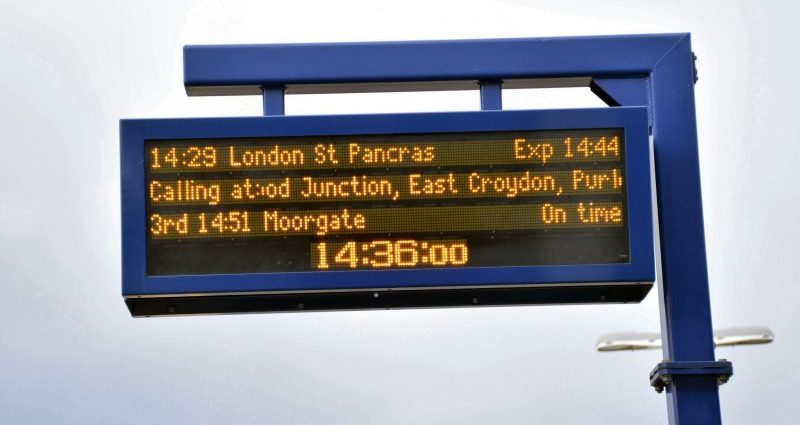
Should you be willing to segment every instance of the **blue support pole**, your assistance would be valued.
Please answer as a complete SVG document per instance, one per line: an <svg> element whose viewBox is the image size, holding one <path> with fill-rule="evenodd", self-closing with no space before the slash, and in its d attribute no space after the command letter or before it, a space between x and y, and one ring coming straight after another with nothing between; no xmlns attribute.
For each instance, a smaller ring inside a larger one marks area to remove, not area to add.
<svg viewBox="0 0 800 425"><path fill-rule="evenodd" d="M668 412L671 424L721 424L718 385L727 382L733 372L729 361L715 361L707 273L693 86L696 81L694 58L688 35L665 54L648 78L597 78L591 84L592 91L611 106L631 106L648 105L653 128L660 231L662 274L659 286L664 362L656 366L651 375L651 381L658 391L667 390Z"/></svg>
<svg viewBox="0 0 800 425"><path fill-rule="evenodd" d="M685 36L660 61L651 74L654 146L662 268L663 277L659 281L663 350L664 358L672 362L691 361L711 361L715 360L707 271L694 96L694 66L689 35ZM721 424L717 378L713 376L694 376L676 375L667 389L668 410L671 424Z"/></svg>

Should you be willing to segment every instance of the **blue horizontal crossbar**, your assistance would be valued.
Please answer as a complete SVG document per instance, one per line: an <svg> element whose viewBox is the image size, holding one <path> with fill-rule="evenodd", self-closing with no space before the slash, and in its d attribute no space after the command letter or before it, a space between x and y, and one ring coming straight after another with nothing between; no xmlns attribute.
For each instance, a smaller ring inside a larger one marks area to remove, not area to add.
<svg viewBox="0 0 800 425"><path fill-rule="evenodd" d="M670 49L689 35L685 34L651 34L612 36L470 40L336 43L250 45L190 45L184 47L184 84L189 94L200 95L261 93L257 89L262 86L391 82L490 80L582 76L635 76L649 74Z"/></svg>

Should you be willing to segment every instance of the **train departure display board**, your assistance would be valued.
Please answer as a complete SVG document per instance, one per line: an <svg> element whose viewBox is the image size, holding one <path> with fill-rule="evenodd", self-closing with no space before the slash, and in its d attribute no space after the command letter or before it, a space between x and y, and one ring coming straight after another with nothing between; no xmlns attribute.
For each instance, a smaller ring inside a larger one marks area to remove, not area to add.
<svg viewBox="0 0 800 425"><path fill-rule="evenodd" d="M135 140L123 140L123 162L137 168L135 194L123 189L123 201L132 200L142 213L124 217L137 220L140 281L129 300L140 299L144 315L238 311L482 304L478 295L456 302L441 291L471 289L489 301L493 290L508 305L508 288L541 289L562 283L587 297L589 284L618 295L603 295L595 301L627 301L645 295L652 272L652 246L642 251L634 231L651 231L646 117L641 109L439 114L345 117L282 117L245 120L207 120L195 126L211 130L175 132L175 128L191 128L192 120L132 121L128 123L138 129ZM616 286L629 280L640 286L621 296ZM426 291L436 291L441 301L420 301ZM359 295L371 296L372 302L355 301ZM561 302L578 301L573 293ZM548 125L547 114L560 118ZM180 295L193 295L189 305ZM399 289L416 290L398 296ZM520 303L537 302L522 296ZM224 300L227 307L213 307Z"/></svg>

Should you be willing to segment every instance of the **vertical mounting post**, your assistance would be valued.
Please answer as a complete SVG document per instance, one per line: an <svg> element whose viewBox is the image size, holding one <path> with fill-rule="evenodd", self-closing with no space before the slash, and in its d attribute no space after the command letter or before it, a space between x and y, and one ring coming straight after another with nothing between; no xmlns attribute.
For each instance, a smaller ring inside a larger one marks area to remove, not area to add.
<svg viewBox="0 0 800 425"><path fill-rule="evenodd" d="M263 113L265 116L276 115L285 115L285 87L281 85L282 86L262 86L263 106Z"/></svg>
<svg viewBox="0 0 800 425"><path fill-rule="evenodd" d="M481 110L487 111L490 110L502 110L502 81L498 80L491 80L487 81L479 81L480 91Z"/></svg>
<svg viewBox="0 0 800 425"><path fill-rule="evenodd" d="M694 64L689 35L685 35L663 58L651 73L654 150L658 205L662 272L659 288L664 360L671 362L713 362L715 358L707 270L694 95ZM717 376L712 375L675 376L667 390L668 411L671 424L721 424Z"/></svg>

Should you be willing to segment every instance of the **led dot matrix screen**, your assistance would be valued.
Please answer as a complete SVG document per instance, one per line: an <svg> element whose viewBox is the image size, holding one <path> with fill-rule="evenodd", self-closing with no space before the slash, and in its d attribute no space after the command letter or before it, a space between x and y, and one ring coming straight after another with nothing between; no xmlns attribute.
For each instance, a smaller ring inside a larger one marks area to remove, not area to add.
<svg viewBox="0 0 800 425"><path fill-rule="evenodd" d="M167 275L412 268L437 268L629 262L624 154L625 138L621 128L610 129L308 137L293 137L178 140L150 140L146 142L147 270L150 275Z"/></svg>

